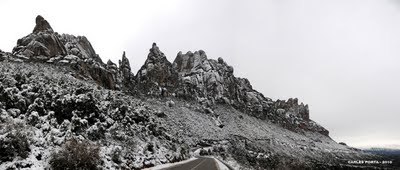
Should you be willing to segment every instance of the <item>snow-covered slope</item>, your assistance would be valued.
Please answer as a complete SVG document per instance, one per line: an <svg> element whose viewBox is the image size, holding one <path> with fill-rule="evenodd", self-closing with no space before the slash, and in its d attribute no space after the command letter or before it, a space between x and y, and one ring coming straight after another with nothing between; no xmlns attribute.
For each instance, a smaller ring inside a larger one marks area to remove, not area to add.
<svg viewBox="0 0 400 170"><path fill-rule="evenodd" d="M338 168L347 166L348 160L375 159L375 155L365 153L357 149L338 144L330 138L327 130L309 119L308 106L295 99L274 101L253 89L248 79L234 77L233 69L221 57L217 60L208 59L204 51L179 53L175 61L170 63L154 42L143 67L134 75L130 69L129 62L124 53L118 66L110 61L105 64L95 52L89 41L84 37L56 33L43 17L37 16L34 32L18 41L12 53L0 52L0 169L60 168L65 167L89 169L140 169L187 159L194 155L194 151L200 149L202 155L213 155L240 169L259 169Z"/></svg>

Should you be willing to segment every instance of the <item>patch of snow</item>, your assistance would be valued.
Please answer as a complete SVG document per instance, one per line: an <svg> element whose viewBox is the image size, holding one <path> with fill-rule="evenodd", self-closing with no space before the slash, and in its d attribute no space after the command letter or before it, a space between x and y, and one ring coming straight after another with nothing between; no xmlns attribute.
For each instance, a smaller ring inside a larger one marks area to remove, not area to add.
<svg viewBox="0 0 400 170"><path fill-rule="evenodd" d="M229 170L229 168L220 161L218 159L214 159L216 162L219 170Z"/></svg>
<svg viewBox="0 0 400 170"><path fill-rule="evenodd" d="M73 55L67 55L67 56L63 58L66 60L75 60L75 61L79 59L77 56Z"/></svg>
<svg viewBox="0 0 400 170"><path fill-rule="evenodd" d="M59 63L63 63L66 64L70 62L67 60L60 60Z"/></svg>

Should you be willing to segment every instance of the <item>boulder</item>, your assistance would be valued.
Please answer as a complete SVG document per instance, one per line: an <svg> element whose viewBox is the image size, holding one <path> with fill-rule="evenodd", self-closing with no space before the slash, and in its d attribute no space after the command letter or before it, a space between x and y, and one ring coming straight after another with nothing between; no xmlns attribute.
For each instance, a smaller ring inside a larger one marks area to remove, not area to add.
<svg viewBox="0 0 400 170"><path fill-rule="evenodd" d="M169 107L174 107L175 106L175 102L171 100L170 100L166 102L166 105Z"/></svg>

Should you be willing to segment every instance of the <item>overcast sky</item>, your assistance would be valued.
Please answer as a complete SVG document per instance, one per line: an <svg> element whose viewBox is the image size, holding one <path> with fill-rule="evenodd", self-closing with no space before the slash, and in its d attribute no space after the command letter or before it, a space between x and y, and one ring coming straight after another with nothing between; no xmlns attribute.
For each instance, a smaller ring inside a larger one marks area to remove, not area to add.
<svg viewBox="0 0 400 170"><path fill-rule="evenodd" d="M286 99L294 96L310 106L310 117L329 130L332 138L338 142L342 141L356 147L400 144L400 64L400 2L395 0L274 0L165 0L90 1L72 0L65 1L43 0L0 0L0 50L11 51L18 39L33 31L35 23L35 17L39 14L49 21L54 30L58 32L86 36L105 63L109 58L116 63L121 58L122 52L126 52L135 73L145 60L152 42L156 42L172 63L178 53L203 49L210 58L223 57L227 63L234 67L236 76L248 78L256 90L273 99Z"/></svg>

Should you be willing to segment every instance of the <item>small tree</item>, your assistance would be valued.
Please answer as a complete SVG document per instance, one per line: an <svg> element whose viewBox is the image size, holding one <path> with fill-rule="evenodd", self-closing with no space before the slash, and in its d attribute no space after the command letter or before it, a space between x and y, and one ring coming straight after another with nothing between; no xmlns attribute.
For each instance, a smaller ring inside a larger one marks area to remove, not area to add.
<svg viewBox="0 0 400 170"><path fill-rule="evenodd" d="M13 160L14 158L18 156L24 159L27 158L30 152L29 143L28 137L24 125L19 123L10 123L8 124L0 124L0 127L4 127L6 128L0 130L0 163Z"/></svg>
<svg viewBox="0 0 400 170"><path fill-rule="evenodd" d="M100 163L99 148L97 145L92 145L89 141L85 141L79 142L75 139L71 139L64 144L59 152L53 152L50 162L52 169L57 170L74 170L78 169L93 170L98 170L98 164Z"/></svg>

